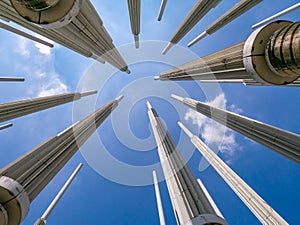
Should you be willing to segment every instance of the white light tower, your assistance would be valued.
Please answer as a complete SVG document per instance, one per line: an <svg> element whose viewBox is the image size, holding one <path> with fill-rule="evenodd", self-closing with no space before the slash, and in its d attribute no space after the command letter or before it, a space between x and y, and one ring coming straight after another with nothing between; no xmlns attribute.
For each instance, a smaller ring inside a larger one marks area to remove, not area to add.
<svg viewBox="0 0 300 225"><path fill-rule="evenodd" d="M97 12L89 0L32 0L0 0L0 17L10 21L12 21L28 29L64 46L85 56L90 57L102 63L106 61L122 71L130 73L124 60L115 47L112 39L103 25L103 23Z"/></svg>
<svg viewBox="0 0 300 225"><path fill-rule="evenodd" d="M300 86L300 50L299 46L300 26L300 22L295 23L288 21L276 21L256 30L249 36L247 40L211 54L182 65L162 73L154 79L163 80L199 80L202 82L222 82L243 83L247 85L253 85L268 86L272 85L283 86Z"/></svg>
<svg viewBox="0 0 300 225"><path fill-rule="evenodd" d="M224 180L239 197L247 206L259 220L262 224L269 225L288 225L288 223L267 203L250 187L229 167L203 142L196 136L191 133L183 124L179 122L179 125L186 134L187 134L191 141L200 152L203 156L212 166Z"/></svg>
<svg viewBox="0 0 300 225"><path fill-rule="evenodd" d="M211 203L205 192L201 189L188 166L180 153L163 123L160 119L156 111L152 108L151 104L147 101L148 110L148 114L157 145L158 152L172 204L174 212L178 225L205 225L209 224L222 225L227 225L227 222L223 218L219 216L214 207Z"/></svg>
<svg viewBox="0 0 300 225"><path fill-rule="evenodd" d="M163 51L162 54L166 54L173 45L178 43L198 22L213 8L217 6L220 1L221 0L198 0L192 9L186 17L182 23L177 29L173 35L170 41Z"/></svg>
<svg viewBox="0 0 300 225"><path fill-rule="evenodd" d="M81 93L77 92L73 93L62 94L31 99L17 101L8 103L0 104L0 122L4 122L5 121L16 118L36 112L60 105L78 100L85 96L91 95L97 93L97 91L88 91L90 92L85 92Z"/></svg>
<svg viewBox="0 0 300 225"><path fill-rule="evenodd" d="M203 33L198 36L188 44L188 47L190 47L208 35L212 34L226 25L235 19L249 10L255 6L259 3L263 1L261 0L242 0L239 2L233 7L209 26L206 29Z"/></svg>
<svg viewBox="0 0 300 225"><path fill-rule="evenodd" d="M141 4L141 0L127 0L129 13L130 19L131 29L134 36L135 43L135 47L138 48L139 48L139 42L140 24Z"/></svg>
<svg viewBox="0 0 300 225"><path fill-rule="evenodd" d="M292 160L300 164L300 135L289 132L249 118L224 110L220 109L198 101L188 98L184 98L174 95L172 95L173 98L183 103L189 107L202 114L222 124L227 127L232 129L261 144Z"/></svg>
<svg viewBox="0 0 300 225"><path fill-rule="evenodd" d="M64 166L85 142L94 132L111 113L117 106L122 97L116 99L109 102L81 121L74 124L60 133L52 137L43 143L22 156L0 170L0 225L20 225L28 213L31 202L35 199L52 179Z"/></svg>

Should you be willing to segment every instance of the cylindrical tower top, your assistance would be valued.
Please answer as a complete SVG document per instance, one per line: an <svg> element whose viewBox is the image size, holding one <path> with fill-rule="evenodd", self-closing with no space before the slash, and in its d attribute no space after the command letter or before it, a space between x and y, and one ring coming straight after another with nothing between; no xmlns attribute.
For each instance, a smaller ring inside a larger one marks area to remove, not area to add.
<svg viewBox="0 0 300 225"><path fill-rule="evenodd" d="M60 0L18 0L21 2L29 9L35 11L40 11L45 10L56 5Z"/></svg>
<svg viewBox="0 0 300 225"><path fill-rule="evenodd" d="M266 59L271 69L280 76L296 77L300 77L300 22L297 22L276 31L274 33L270 39L266 46Z"/></svg>
<svg viewBox="0 0 300 225"><path fill-rule="evenodd" d="M58 0L10 0L11 4L20 16L29 21L36 24L40 25L44 28L54 29L62 27L68 24L76 17L79 12L82 0L62 0L64 1Z"/></svg>

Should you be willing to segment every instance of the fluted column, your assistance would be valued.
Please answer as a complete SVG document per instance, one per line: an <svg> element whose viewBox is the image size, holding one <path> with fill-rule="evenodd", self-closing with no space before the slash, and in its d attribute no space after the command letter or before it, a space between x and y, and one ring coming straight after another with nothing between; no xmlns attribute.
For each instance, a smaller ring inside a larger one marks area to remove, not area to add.
<svg viewBox="0 0 300 225"><path fill-rule="evenodd" d="M2 215L5 219L3 224L10 225L19 225L28 213L30 204L39 194L52 179L63 167L94 132L111 113L117 106L122 97L122 96L109 102L81 121L74 124L60 133L52 137L43 143L11 163L4 168L0 170L0 219Z"/></svg>
<svg viewBox="0 0 300 225"><path fill-rule="evenodd" d="M138 48L139 48L139 42L140 24L140 18L141 4L141 0L127 0L129 13L132 33L134 35L135 47Z"/></svg>
<svg viewBox="0 0 300 225"><path fill-rule="evenodd" d="M288 225L288 223L265 201L250 187L229 167L203 142L196 136L191 133L183 124L179 122L179 125L186 134L187 134L191 141L200 152L203 156L211 165L224 180L239 197L247 206L259 220L262 224L269 225Z"/></svg>
<svg viewBox="0 0 300 225"><path fill-rule="evenodd" d="M124 60L113 44L112 39L103 25L103 23L97 12L89 0L67 0L69 1L60 0L53 4L47 3L50 1L41 1L41 5L35 5L30 1L6 0L2 0L0 3L0 16L16 23L41 35L46 37L51 40L67 47L87 57L91 57L101 62L106 61L121 70L130 73ZM33 8L38 6L38 9ZM48 6L44 5L49 4Z"/></svg>
<svg viewBox="0 0 300 225"><path fill-rule="evenodd" d="M0 104L0 122L1 122L16 118L36 112L40 111L63 104L81 99L81 97L87 96L96 93L96 91L91 91L89 92L85 92L81 93L77 92L73 93L63 94L52 96L43 97L32 99L22 100L8 103Z"/></svg>
<svg viewBox="0 0 300 225"><path fill-rule="evenodd" d="M159 157L163 170L170 196L176 218L179 225L201 225L210 224L223 225L227 224L225 220L217 215L217 213L205 193L200 187L172 139L158 115L149 102L147 102L148 108L148 114L157 145Z"/></svg>
<svg viewBox="0 0 300 225"><path fill-rule="evenodd" d="M192 9L181 24L177 29L173 35L170 41L163 51L162 54L166 54L167 52L173 45L178 43L195 25L213 8L216 7L220 0L198 0Z"/></svg>
<svg viewBox="0 0 300 225"><path fill-rule="evenodd" d="M261 144L292 160L300 164L300 135L289 132L267 124L234 113L214 107L198 101L188 98L184 98L174 95L172 95L173 98L181 102L200 113L222 124L227 127L232 129Z"/></svg>

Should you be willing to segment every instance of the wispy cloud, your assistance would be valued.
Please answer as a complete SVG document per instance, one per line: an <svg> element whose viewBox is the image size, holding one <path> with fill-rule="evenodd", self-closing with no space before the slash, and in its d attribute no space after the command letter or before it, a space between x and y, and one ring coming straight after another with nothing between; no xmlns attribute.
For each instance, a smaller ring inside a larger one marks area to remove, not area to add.
<svg viewBox="0 0 300 225"><path fill-rule="evenodd" d="M58 76L54 75L53 74L53 78L49 81L50 82L43 85L42 85L39 91L38 97L49 96L63 93L67 91L68 89L67 85L60 80Z"/></svg>
<svg viewBox="0 0 300 225"><path fill-rule="evenodd" d="M29 56L30 54L30 52L28 48L28 40L26 38L22 37L20 37L19 40L18 44L18 48L15 48L15 51L19 54L23 56Z"/></svg>
<svg viewBox="0 0 300 225"><path fill-rule="evenodd" d="M239 145L237 144L234 132L223 125L203 115L192 109L188 109L186 113L184 118L186 121L190 121L199 128L201 136L205 143L209 145L213 145L217 146L217 149L228 156L233 156L236 150L240 149ZM207 103L212 106L223 109L226 109L227 100L223 92L222 94L218 95L215 99ZM234 105L230 105L228 108L233 111L237 113L241 113L239 112L243 111Z"/></svg>
<svg viewBox="0 0 300 225"><path fill-rule="evenodd" d="M51 55L51 48L47 46L37 42L35 43L35 47L37 47L40 53L44 55L49 56ZM35 36L40 39L52 44L54 43L53 41L40 35L36 34Z"/></svg>

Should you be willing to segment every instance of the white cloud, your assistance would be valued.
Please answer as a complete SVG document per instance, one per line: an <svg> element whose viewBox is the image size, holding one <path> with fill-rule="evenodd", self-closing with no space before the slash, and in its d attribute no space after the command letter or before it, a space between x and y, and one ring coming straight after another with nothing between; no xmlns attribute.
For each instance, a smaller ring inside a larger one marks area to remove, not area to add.
<svg viewBox="0 0 300 225"><path fill-rule="evenodd" d="M30 54L30 52L28 48L28 40L26 38L22 37L20 37L19 40L18 44L18 48L16 49L17 53L18 53L23 56L29 56Z"/></svg>
<svg viewBox="0 0 300 225"><path fill-rule="evenodd" d="M42 86L39 91L38 96L38 97L49 96L58 94L65 93L68 89L67 85L62 82L57 75L54 75L50 81Z"/></svg>
<svg viewBox="0 0 300 225"><path fill-rule="evenodd" d="M35 43L35 47L37 47L40 53L47 56L51 55L51 48L47 46L37 42ZM36 37L49 43L53 44L54 42L51 40L38 34L35 34Z"/></svg>
<svg viewBox="0 0 300 225"><path fill-rule="evenodd" d="M188 109L185 115L184 120L188 121L190 120L194 125L198 126L202 138L206 144L211 145L216 145L219 151L226 154L228 156L232 156L236 150L240 148L236 142L234 132L225 126L203 115L192 109ZM212 106L223 109L226 109L226 105L227 101L225 97L224 93L220 94L215 99L206 103ZM234 105L230 105L228 108L238 113L242 111L242 110L238 108Z"/></svg>

